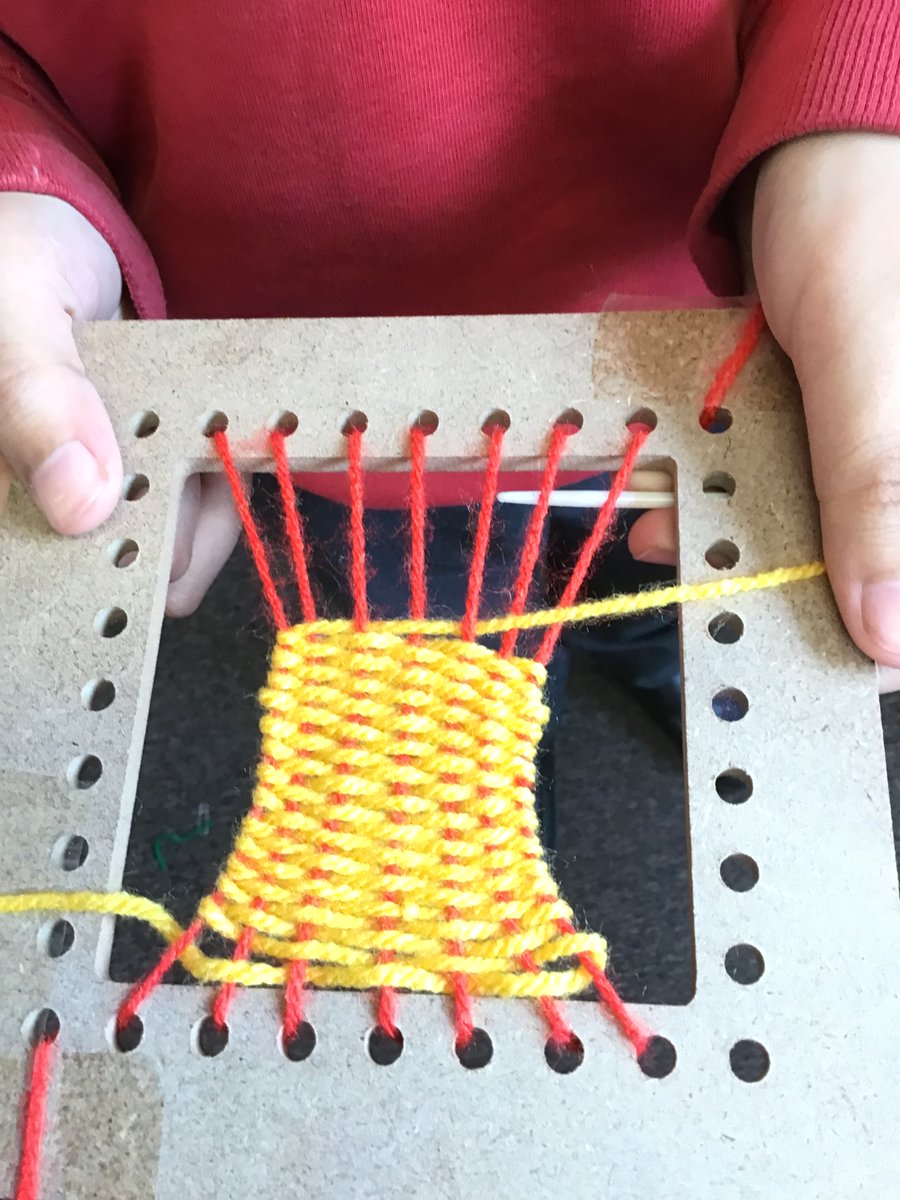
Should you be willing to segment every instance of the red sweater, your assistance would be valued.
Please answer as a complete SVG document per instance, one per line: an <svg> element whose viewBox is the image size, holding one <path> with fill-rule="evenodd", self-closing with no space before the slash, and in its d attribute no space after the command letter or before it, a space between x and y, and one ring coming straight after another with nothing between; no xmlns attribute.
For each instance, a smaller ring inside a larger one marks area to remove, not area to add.
<svg viewBox="0 0 900 1200"><path fill-rule="evenodd" d="M900 131L900 0L268 0L252 5L203 0L3 0L0 21L0 189L53 193L79 208L112 244L139 315L152 317L328 316L599 310L613 294L687 300L740 292L742 278L723 199L740 170L768 148L808 131L858 128Z"/></svg>

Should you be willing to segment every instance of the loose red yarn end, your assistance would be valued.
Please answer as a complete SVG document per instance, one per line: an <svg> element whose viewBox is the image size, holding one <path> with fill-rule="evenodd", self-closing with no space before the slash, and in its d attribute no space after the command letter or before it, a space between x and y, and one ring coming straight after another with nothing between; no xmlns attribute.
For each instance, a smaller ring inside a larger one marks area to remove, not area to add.
<svg viewBox="0 0 900 1200"><path fill-rule="evenodd" d="M56 1037L42 1036L33 1048L29 1078L25 1098L20 1157L14 1200L39 1200L40 1192L43 1141L46 1122L47 1101L52 1070L56 1055Z"/></svg>
<svg viewBox="0 0 900 1200"><path fill-rule="evenodd" d="M425 560L426 524L426 430L417 426L410 429L410 486L409 491L410 513L410 560L409 564L410 586L410 617L419 620L426 618L427 592Z"/></svg>
<svg viewBox="0 0 900 1200"><path fill-rule="evenodd" d="M465 611L461 631L462 641L474 641L483 584L483 577L497 492L503 442L506 430L502 425L496 424L491 428L489 456L486 470L470 569Z"/></svg>
<svg viewBox="0 0 900 1200"><path fill-rule="evenodd" d="M716 414L740 373L756 349L766 325L766 320L761 304L757 303L745 324L734 349L724 360L719 367L705 397L699 422L703 428L708 428L713 424Z"/></svg>
<svg viewBox="0 0 900 1200"><path fill-rule="evenodd" d="M524 611L532 581L534 569L540 552L542 533L561 460L567 441L578 429L572 425L560 424L554 428L537 503L533 509L522 547L519 570L509 611L509 615L519 615ZM509 657L514 650L518 634L518 630L509 630L503 636L500 649L501 657Z"/></svg>
<svg viewBox="0 0 900 1200"><path fill-rule="evenodd" d="M631 1015L603 970L591 954L583 953L578 956L580 962L590 975L598 993L601 1003L608 1011L617 1026L631 1044L638 1059L642 1055L652 1036L642 1029Z"/></svg>
<svg viewBox="0 0 900 1200"><path fill-rule="evenodd" d="M127 996L118 1010L116 1025L118 1033L124 1031L154 990L160 985L171 966L198 937L202 929L202 919L196 918L177 940L168 947L151 972Z"/></svg>
<svg viewBox="0 0 900 1200"><path fill-rule="evenodd" d="M290 1041L297 1033L304 1019L304 1011L306 972L306 964L301 961L294 961L289 965L284 997L283 1036L285 1041Z"/></svg>
<svg viewBox="0 0 900 1200"><path fill-rule="evenodd" d="M367 627L369 618L367 592L367 573L364 524L364 476L362 458L363 429L352 428L347 431L348 445L348 479L350 498L350 516L351 586L354 604L354 620L356 631L361 632Z"/></svg>
<svg viewBox="0 0 900 1200"><path fill-rule="evenodd" d="M599 511L593 529L583 545L568 583L558 603L560 607L568 607L574 604L589 569L598 551L604 542L615 519L619 497L626 488L636 464L637 458L651 431L645 424L636 424L630 427L631 440L624 459L611 485L607 499ZM545 665L551 657L562 629L561 623L548 629L535 656L536 661Z"/></svg>
<svg viewBox="0 0 900 1200"><path fill-rule="evenodd" d="M243 483L234 461L225 431L221 430L211 435L211 440L222 462L244 530L245 536L259 576L264 595L279 629L285 629L289 626L286 615L271 574L262 540L253 517Z"/></svg>
<svg viewBox="0 0 900 1200"><path fill-rule="evenodd" d="M224 1028L227 1023L227 1018L236 993L237 984L229 982L222 985L215 999L211 1015L213 1022L218 1029ZM237 962L246 960L249 956L256 930L248 926L243 929L231 960Z"/></svg>
<svg viewBox="0 0 900 1200"><path fill-rule="evenodd" d="M296 496L288 465L285 433L279 429L271 433L270 441L276 468L276 473L283 505L286 530L300 596L303 619L307 622L316 621L316 609L308 574L306 550L302 526L297 508Z"/></svg>

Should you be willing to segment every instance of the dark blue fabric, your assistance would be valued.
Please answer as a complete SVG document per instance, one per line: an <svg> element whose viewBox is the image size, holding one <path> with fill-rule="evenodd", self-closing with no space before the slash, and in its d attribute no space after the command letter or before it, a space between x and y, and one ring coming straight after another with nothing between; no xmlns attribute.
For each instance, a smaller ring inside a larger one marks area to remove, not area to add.
<svg viewBox="0 0 900 1200"><path fill-rule="evenodd" d="M538 754L537 803L545 844L553 845L553 756L571 654L589 654L600 672L641 691L678 683L680 669L676 614L663 611L566 630L548 669L546 699L552 714ZM430 509L427 548L428 616L454 619L464 612L476 516L466 506ZM323 615L335 618L351 614L346 506L304 492L299 499L309 546L311 582ZM369 569L368 594L371 614L374 619L408 616L410 597L408 566L408 514L403 510L367 510L365 521ZM596 517L596 510L553 509L549 518L530 599L530 605L558 600L579 550ZM481 616L498 615L507 610L514 585L519 555L531 508L504 504L497 507L485 569ZM594 564L579 598L597 598L667 581L674 576L664 569L635 562L628 551L625 536L633 515L620 516L615 537ZM518 653L534 654L541 634L520 634ZM608 486L608 477L600 476L574 486L581 488ZM258 485L274 498L272 480L263 478Z"/></svg>

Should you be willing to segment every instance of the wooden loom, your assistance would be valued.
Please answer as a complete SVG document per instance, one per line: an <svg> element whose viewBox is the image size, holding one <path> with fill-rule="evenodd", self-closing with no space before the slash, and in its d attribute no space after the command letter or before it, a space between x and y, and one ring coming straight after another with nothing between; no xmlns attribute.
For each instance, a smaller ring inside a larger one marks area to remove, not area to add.
<svg viewBox="0 0 900 1200"><path fill-rule="evenodd" d="M278 994L270 988L243 994L226 1052L211 1058L198 1053L196 1030L207 1009L206 989L163 987L144 1011L144 1038L131 1054L115 1049L114 1017L127 989L104 978L114 924L109 917L71 916L76 944L60 959L46 954L48 914L0 917L0 1195L14 1194L23 1090L35 1013L51 1008L61 1021L43 1148L42 1198L74 1200L317 1196L661 1197L867 1197L889 1195L900 1158L891 1127L900 1081L890 1052L899 1007L892 972L898 946L898 894L874 674L849 643L823 580L730 599L745 628L738 643L721 646L707 632L723 603L694 603L682 609L688 805L695 919L696 993L688 1006L634 1011L677 1049L676 1067L662 1079L643 1074L593 1007L571 1016L586 1052L581 1068L564 1076L548 1068L539 1017L522 1001L478 999L479 1023L489 1029L496 1052L483 1070L465 1070L456 1059L445 997L412 995L403 1002L404 1053L388 1068L365 1053L372 1003L364 993L316 992L311 1013L319 1044L305 1062L291 1062L278 1048ZM624 424L636 410L651 409L659 420L641 465L675 464L682 578L691 582L717 577L704 554L723 540L738 548L742 575L818 558L817 522L796 388L782 357L766 341L728 398L734 425L715 435L700 427L696 403L743 317L729 313L435 320L99 325L78 331L84 362L110 409L129 475L145 475L150 489L139 502L124 504L101 531L77 542L55 539L19 490L0 528L3 670L0 676L0 885L5 893L63 888L113 892L120 886L163 609L178 498L185 474L219 465L201 431L210 411L224 411L239 450L285 410L301 414L294 469L343 469L345 417L367 414L367 466L404 469L408 423L423 409L441 421L429 442L430 468L483 464L482 419L494 408L510 413L506 465L538 465L553 421L573 407L585 418L570 465L604 470L622 457ZM730 947L750 943L764 955L765 973L752 987L735 984L722 965ZM742 1040L764 1047L770 1069L753 1085L735 1078L728 1056ZM719 867L732 854L748 855L760 870L757 886L739 895L724 886ZM732 686L751 701L743 721L722 722L710 698ZM82 688L96 677L115 682L115 702L100 713L82 707ZM753 781L747 803L724 804L715 781L729 770ZM84 755L99 757L103 775L88 789L74 785ZM703 482L725 473L735 481L731 499L705 492ZM88 854L72 874L65 847L83 838ZM128 624L116 638L100 636L114 609ZM241 466L271 470L263 455L243 450ZM139 553L130 567L117 570L124 546Z"/></svg>

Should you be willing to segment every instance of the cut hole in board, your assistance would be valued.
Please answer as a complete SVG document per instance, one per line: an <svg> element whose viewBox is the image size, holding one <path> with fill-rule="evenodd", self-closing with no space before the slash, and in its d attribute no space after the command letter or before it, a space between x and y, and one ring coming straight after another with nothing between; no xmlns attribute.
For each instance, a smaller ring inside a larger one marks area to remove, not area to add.
<svg viewBox="0 0 900 1200"><path fill-rule="evenodd" d="M48 921L42 927L38 936L38 946L49 958L60 958L69 952L75 942L75 930L69 921L61 918Z"/></svg>
<svg viewBox="0 0 900 1200"><path fill-rule="evenodd" d="M728 473L720 471L707 475L703 482L703 493L713 495L719 495L729 497L734 495L736 488L735 479Z"/></svg>
<svg viewBox="0 0 900 1200"><path fill-rule="evenodd" d="M583 1064L585 1055L584 1045L574 1033L566 1042L558 1042L551 1039L546 1040L544 1052L545 1059L551 1070L560 1075L565 1075L573 1073Z"/></svg>
<svg viewBox="0 0 900 1200"><path fill-rule="evenodd" d="M129 1053L137 1049L143 1040L144 1032L144 1026L140 1017L136 1014L131 1017L127 1023L120 1028L117 1025L114 1029L113 1038L116 1049L124 1053Z"/></svg>
<svg viewBox="0 0 900 1200"><path fill-rule="evenodd" d="M481 1028L475 1028L467 1042L455 1046L456 1055L461 1065L470 1070L482 1069L489 1064L493 1056L493 1042L487 1031Z"/></svg>
<svg viewBox="0 0 900 1200"><path fill-rule="evenodd" d="M52 858L56 866L66 872L72 872L78 870L88 858L89 848L87 840L82 835L73 835L59 839L54 848Z"/></svg>
<svg viewBox="0 0 900 1200"><path fill-rule="evenodd" d="M126 629L128 621L127 614L123 609L116 607L102 609L97 615L94 622L94 629L102 638L116 638Z"/></svg>
<svg viewBox="0 0 900 1200"><path fill-rule="evenodd" d="M726 539L715 541L707 550L705 556L706 562L716 570L721 571L733 569L740 562L740 552L735 543Z"/></svg>
<svg viewBox="0 0 900 1200"><path fill-rule="evenodd" d="M762 1044L753 1040L746 1039L739 1041L733 1045L729 1055L731 1070L738 1079L746 1083L753 1083L760 1082L768 1074L770 1067L770 1058L767 1050Z"/></svg>
<svg viewBox="0 0 900 1200"><path fill-rule="evenodd" d="M749 800L753 792L753 782L748 772L735 768L730 768L718 774L715 784L716 791L719 797L727 803L734 804L741 804Z"/></svg>
<svg viewBox="0 0 900 1200"><path fill-rule="evenodd" d="M745 943L741 943L730 948L725 955L724 964L727 973L732 980L743 985L748 985L758 982L765 970L765 964L763 956L756 947Z"/></svg>
<svg viewBox="0 0 900 1200"><path fill-rule="evenodd" d="M133 502L143 499L149 493L150 485L148 477L143 474L134 474L126 477L123 487L123 496L126 501Z"/></svg>
<svg viewBox="0 0 900 1200"><path fill-rule="evenodd" d="M119 569L125 569L132 566L138 558L139 552L139 544L132 538L122 538L112 543L109 548L109 557L115 567Z"/></svg>
<svg viewBox="0 0 900 1200"><path fill-rule="evenodd" d="M652 1036L639 1058L639 1065L645 1075L654 1079L663 1079L674 1071L677 1060L677 1056L675 1048L671 1041L660 1035Z"/></svg>
<svg viewBox="0 0 900 1200"><path fill-rule="evenodd" d="M308 1022L302 1021L290 1037L281 1037L280 1042L282 1050L286 1058L293 1062L301 1062L309 1058L315 1048L317 1041L317 1037L314 1027Z"/></svg>
<svg viewBox="0 0 900 1200"><path fill-rule="evenodd" d="M551 867L580 927L603 930L609 941L617 986L626 1001L686 1005L694 993L694 947L681 737L680 640L677 612L652 613L633 623L570 631L552 668L547 694L555 714L538 756L539 811L547 837L556 843ZM241 543L196 614L184 620L164 620L123 882L125 889L164 903L184 927L193 918L198 901L214 888L219 868L231 849L236 825L249 808L259 744L258 690L264 685L272 631L246 549ZM319 606L331 616L348 615L350 599L343 558L345 510L332 502L304 494L301 505L313 558L311 575ZM373 569L370 585L373 612L386 615L406 609L405 573L395 570L397 548L405 536L406 513L367 512L367 535ZM462 611L467 572L445 565L450 551L458 555L460 535L469 536L468 514L436 509L430 512L429 595L439 612ZM139 922L117 921L109 970L114 981L134 982L153 966L161 949L157 935ZM633 561L620 534L587 585L597 596L671 581L673 573ZM495 598L507 594L528 512L524 507L508 515L494 537L486 574L486 593ZM546 553L548 588L582 543L593 514L569 509L554 517L552 543ZM661 694L649 696L621 679L634 639L659 653L671 672ZM255 478L254 503L267 544L278 549L277 578L290 578L290 564L281 542L277 483L269 476ZM230 953L233 947L204 935L211 953ZM186 983L190 977L177 965L166 979ZM597 791L598 773L611 784Z"/></svg>
<svg viewBox="0 0 900 1200"><path fill-rule="evenodd" d="M58 1037L61 1029L61 1022L56 1010L46 1007L40 1009L29 1015L23 1026L23 1034L27 1044L33 1047L43 1040L55 1041Z"/></svg>
<svg viewBox="0 0 900 1200"><path fill-rule="evenodd" d="M404 1039L402 1033L398 1030L393 1035L379 1025L371 1030L367 1039L367 1049L372 1062L380 1066L391 1066L400 1058L404 1048Z"/></svg>
<svg viewBox="0 0 900 1200"><path fill-rule="evenodd" d="M732 645L740 641L744 633L744 624L742 620L737 614L730 612L722 612L713 617L708 624L708 631L711 638L720 645Z"/></svg>
<svg viewBox="0 0 900 1200"><path fill-rule="evenodd" d="M77 757L71 761L67 770L67 778L70 786L78 790L87 790L94 786L100 779L102 775L102 762L95 754L85 754Z"/></svg>
<svg viewBox="0 0 900 1200"><path fill-rule="evenodd" d="M81 698L83 706L90 711L97 712L104 710L112 705L116 695L115 685L109 679L97 678L88 682L82 690Z"/></svg>
<svg viewBox="0 0 900 1200"><path fill-rule="evenodd" d="M720 873L722 880L729 889L736 892L746 892L755 887L759 879L759 868L755 860L747 854L737 853L728 856L721 864Z"/></svg>

